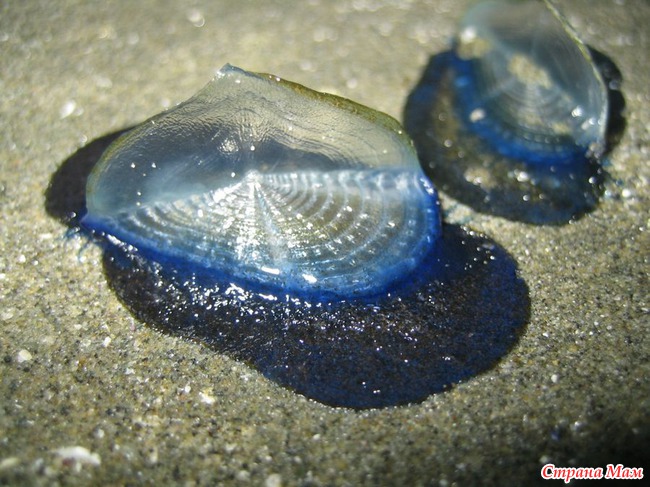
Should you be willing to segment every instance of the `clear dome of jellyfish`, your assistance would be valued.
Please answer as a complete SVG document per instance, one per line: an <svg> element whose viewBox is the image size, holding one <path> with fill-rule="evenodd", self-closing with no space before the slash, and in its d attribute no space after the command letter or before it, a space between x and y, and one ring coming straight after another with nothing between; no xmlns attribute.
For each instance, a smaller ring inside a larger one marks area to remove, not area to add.
<svg viewBox="0 0 650 487"><path fill-rule="evenodd" d="M609 100L608 88L589 48L583 44L566 20L550 2L538 0L496 0L480 2L467 12L460 24L450 50L433 57L422 79L409 98L405 111L405 127L416 143L425 171L441 189L477 210L535 224L564 223L580 216L594 208L602 192L603 172L600 162L607 147Z"/></svg>

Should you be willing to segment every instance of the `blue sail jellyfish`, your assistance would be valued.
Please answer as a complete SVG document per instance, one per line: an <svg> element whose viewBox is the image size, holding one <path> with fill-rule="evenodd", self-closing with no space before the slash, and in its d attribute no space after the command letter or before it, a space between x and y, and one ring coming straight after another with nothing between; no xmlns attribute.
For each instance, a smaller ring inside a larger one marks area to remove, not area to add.
<svg viewBox="0 0 650 487"><path fill-rule="evenodd" d="M454 82L458 96L459 110L466 125L500 153L506 156L541 164L573 164L576 159L601 155L605 148L605 134L608 103L606 88L586 46L582 43L552 4L537 0L517 2L499 0L480 3L468 12L461 23L455 42L453 67L457 70Z"/></svg>
<svg viewBox="0 0 650 487"><path fill-rule="evenodd" d="M405 111L405 125L416 144L426 172L442 189L475 209L517 220L540 224L565 223L589 211L595 206L602 191L603 174L600 161L607 147L607 131L609 108L608 89L588 47L583 44L565 19L550 2L538 0L491 0L480 2L466 13L453 41L451 50L433 57L422 79L409 98Z"/></svg>
<svg viewBox="0 0 650 487"><path fill-rule="evenodd" d="M528 292L510 256L488 237L441 223L437 192L421 169L411 141L393 118L342 98L320 93L271 75L251 73L226 65L205 88L187 101L140 124L111 144L88 176L82 228L102 240L105 250L105 270L112 287L136 317L161 330L189 337L251 365L271 380L325 404L358 408L381 407L419 401L493 365L514 344L529 316Z"/></svg>
<svg viewBox="0 0 650 487"><path fill-rule="evenodd" d="M308 295L336 295L343 298L375 294L414 270L435 243L441 230L436 192L420 169L412 147L398 123L388 117L335 96L322 95L272 76L256 75L227 65L202 91L174 109L154 117L119 140L106 153L89 178L87 189L87 213L82 221L85 226L107 234L157 258L187 261L226 276L233 274L248 284Z"/></svg>

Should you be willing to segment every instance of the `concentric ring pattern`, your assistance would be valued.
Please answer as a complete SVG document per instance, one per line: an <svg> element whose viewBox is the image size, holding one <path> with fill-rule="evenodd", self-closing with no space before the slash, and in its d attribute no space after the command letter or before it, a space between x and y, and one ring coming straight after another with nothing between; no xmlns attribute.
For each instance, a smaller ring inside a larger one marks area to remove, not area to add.
<svg viewBox="0 0 650 487"><path fill-rule="evenodd" d="M455 43L457 77L455 83L467 125L490 141L507 156L525 155L529 161L572 163L574 155L582 155L589 152L599 157L605 147L605 134L608 105L606 88L586 48L566 21L550 2L499 0L482 2L468 12L461 24Z"/></svg>
<svg viewBox="0 0 650 487"><path fill-rule="evenodd" d="M187 102L140 125L109 149L89 178L85 226L129 245L155 258L208 268L239 283L257 285L261 288L322 296L357 297L379 294L415 271L424 258L430 255L441 233L436 192L422 172L410 142L397 123L389 117L340 98L321 94L271 76L251 74L227 65L206 88Z"/></svg>

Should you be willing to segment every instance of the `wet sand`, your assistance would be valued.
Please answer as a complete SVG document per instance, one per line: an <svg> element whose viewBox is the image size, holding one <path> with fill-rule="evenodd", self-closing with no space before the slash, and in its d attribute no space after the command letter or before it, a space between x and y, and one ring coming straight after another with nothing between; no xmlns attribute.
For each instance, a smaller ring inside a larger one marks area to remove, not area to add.
<svg viewBox="0 0 650 487"><path fill-rule="evenodd" d="M58 168L82 149L193 95L226 63L278 75L316 89L342 95L401 119L405 101L432 55L444 51L467 2L350 0L331 2L202 2L190 7L171 2L13 2L0 8L0 83L0 462L0 484L12 485L458 485L541 484L540 469L545 464L604 467L610 463L643 468L641 451L650 441L650 345L648 338L648 239L650 124L649 3L643 0L557 2L584 40L616 62L623 75L627 114L627 130L605 165L609 175L600 207L576 222L560 226L532 226L474 212L442 193L448 219L492 236L514 257L530 290L531 320L517 345L495 368L415 405L361 412L324 406L274 384L252 369L194 342L161 333L132 317L106 283L100 249L68 230L46 201L46 190Z"/></svg>

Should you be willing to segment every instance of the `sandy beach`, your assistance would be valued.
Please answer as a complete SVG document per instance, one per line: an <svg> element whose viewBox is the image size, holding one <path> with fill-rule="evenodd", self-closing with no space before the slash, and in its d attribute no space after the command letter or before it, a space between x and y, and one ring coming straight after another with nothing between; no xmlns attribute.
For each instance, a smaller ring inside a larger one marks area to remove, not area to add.
<svg viewBox="0 0 650 487"><path fill-rule="evenodd" d="M101 249L65 226L65 204L53 208L48 190L58 169L73 157L88 161L106 138L192 96L226 63L278 76L351 99L402 120L403 107L431 56L444 51L469 2L448 0L224 1L179 2L146 0L141 2L27 1L0 5L0 479L0 485L305 485L544 485L540 472L545 463L565 467L617 465L641 467L650 438L650 364L648 281L650 185L650 56L650 3L644 0L562 0L556 3L586 43L609 56L622 72L627 127L604 165L608 175L599 207L582 218L567 225L535 226L475 212L445 194L440 194L446 219L493 237L514 259L530 293L530 320L517 344L496 366L416 405L361 411L326 406L278 386L253 369L196 342L159 332L130 314L106 282ZM71 188L59 198L79 198L79 188Z"/></svg>

